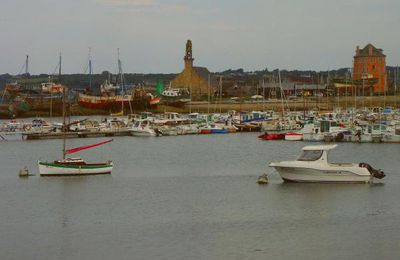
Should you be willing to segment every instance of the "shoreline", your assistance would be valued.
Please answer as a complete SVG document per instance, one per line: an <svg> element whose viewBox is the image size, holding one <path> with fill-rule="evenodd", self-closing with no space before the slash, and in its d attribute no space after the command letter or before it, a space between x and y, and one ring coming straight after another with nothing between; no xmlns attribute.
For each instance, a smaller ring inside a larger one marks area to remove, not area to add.
<svg viewBox="0 0 400 260"><path fill-rule="evenodd" d="M337 108L356 108L389 107L399 107L400 103L400 96L376 96L370 97L328 97L313 97L289 99L283 103L285 109L292 111L307 111L312 110L323 111L331 111ZM230 110L241 111L252 111L273 110L277 112L282 111L282 102L278 99L271 99L263 101L250 101L236 102L229 100L225 100L221 103L215 102L208 104L208 101L196 101L187 104L181 108L163 105L159 105L154 109L132 110L133 114L145 111L151 112L156 114L168 112L187 113L192 113L196 112L203 113L225 113ZM111 116L110 111L102 110L86 109L74 104L71 108L71 116ZM13 118L8 115L6 111L0 111L0 119L14 119L23 118L42 117L47 118L51 116L49 111L28 111L20 114ZM52 116L57 117L62 116L62 112L53 111ZM125 110L124 116L132 113L128 110Z"/></svg>

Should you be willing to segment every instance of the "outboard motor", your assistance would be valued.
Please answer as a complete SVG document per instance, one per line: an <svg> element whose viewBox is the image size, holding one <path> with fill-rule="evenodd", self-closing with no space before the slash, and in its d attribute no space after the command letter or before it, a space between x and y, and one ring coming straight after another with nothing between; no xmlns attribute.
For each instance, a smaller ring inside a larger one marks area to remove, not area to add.
<svg viewBox="0 0 400 260"><path fill-rule="evenodd" d="M162 134L161 130L160 130L157 128L154 129L154 130L157 136L162 136Z"/></svg>
<svg viewBox="0 0 400 260"><path fill-rule="evenodd" d="M367 169L371 174L373 177L380 179L382 179L386 176L385 173L380 169L375 169L370 165L366 163L361 163L360 162L359 167L362 167L367 168Z"/></svg>

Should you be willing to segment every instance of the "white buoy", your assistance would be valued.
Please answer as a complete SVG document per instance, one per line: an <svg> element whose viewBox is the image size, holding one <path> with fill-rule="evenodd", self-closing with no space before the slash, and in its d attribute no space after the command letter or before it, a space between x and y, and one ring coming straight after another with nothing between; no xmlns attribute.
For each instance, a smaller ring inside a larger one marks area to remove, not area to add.
<svg viewBox="0 0 400 260"><path fill-rule="evenodd" d="M26 166L25 167L19 170L19 177L27 177L29 176L29 172Z"/></svg>

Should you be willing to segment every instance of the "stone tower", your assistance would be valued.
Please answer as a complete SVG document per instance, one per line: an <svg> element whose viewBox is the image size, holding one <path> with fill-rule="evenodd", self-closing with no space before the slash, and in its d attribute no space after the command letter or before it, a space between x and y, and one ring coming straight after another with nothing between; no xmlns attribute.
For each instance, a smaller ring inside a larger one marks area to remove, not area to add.
<svg viewBox="0 0 400 260"><path fill-rule="evenodd" d="M193 67L193 63L194 59L192 53L192 44L191 40L188 40L186 44L186 55L184 57L185 64L185 68L190 69Z"/></svg>
<svg viewBox="0 0 400 260"><path fill-rule="evenodd" d="M386 57L383 53L383 50L377 48L371 44L367 44L362 50L357 45L356 51L356 55L354 56L353 69L353 80L366 80L373 79L377 80L370 90L374 94L383 93L386 89Z"/></svg>
<svg viewBox="0 0 400 260"><path fill-rule="evenodd" d="M175 79L171 81L171 86L174 88L184 88L188 90L192 93L192 98L199 100L203 98L206 99L208 95L212 95L216 88L217 84L215 79L212 75L207 68L194 66L193 62L194 60L192 50L192 43L189 39L186 44L186 50L184 60L185 65L183 70Z"/></svg>

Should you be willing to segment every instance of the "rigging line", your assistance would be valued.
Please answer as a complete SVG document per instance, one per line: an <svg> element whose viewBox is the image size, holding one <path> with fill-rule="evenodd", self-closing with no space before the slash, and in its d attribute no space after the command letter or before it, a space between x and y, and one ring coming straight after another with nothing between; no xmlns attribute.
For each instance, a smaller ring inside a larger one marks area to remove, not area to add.
<svg viewBox="0 0 400 260"><path fill-rule="evenodd" d="M86 64L85 62L86 65L83 70L83 73L86 74L89 68L89 60L87 60Z"/></svg>
<svg viewBox="0 0 400 260"><path fill-rule="evenodd" d="M25 63L24 66L23 64L20 70L17 75L21 75L23 73L21 72L25 70L25 65L26 67Z"/></svg>
<svg viewBox="0 0 400 260"><path fill-rule="evenodd" d="M57 63L56 67L54 69L53 73L50 75L55 76L59 68L59 63Z"/></svg>
<svg viewBox="0 0 400 260"><path fill-rule="evenodd" d="M21 75L24 70L26 70L26 62L24 62L23 65L22 64L20 71L15 75Z"/></svg>

